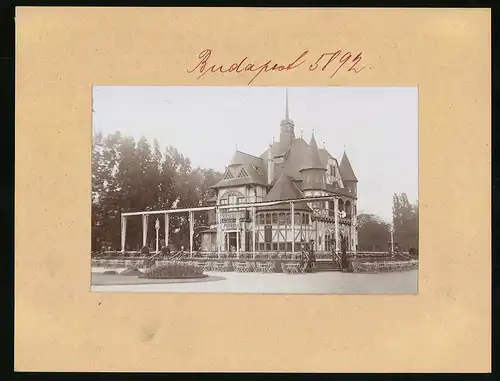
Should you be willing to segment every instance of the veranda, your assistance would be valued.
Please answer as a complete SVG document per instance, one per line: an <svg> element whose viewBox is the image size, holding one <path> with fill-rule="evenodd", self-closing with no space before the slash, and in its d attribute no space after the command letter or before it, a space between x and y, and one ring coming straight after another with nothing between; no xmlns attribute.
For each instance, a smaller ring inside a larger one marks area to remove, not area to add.
<svg viewBox="0 0 500 381"><path fill-rule="evenodd" d="M342 212L339 208L339 196L332 195L306 198L227 205L219 205L180 209L153 211L131 212L121 214L121 253L123 257L127 254L126 249L127 218L138 216L142 216L142 236L143 246L147 246L148 238L148 222L149 216L157 216L156 225L156 253L158 254L160 249L159 245L160 215L164 220L164 226L163 238L168 247L170 231L169 224L171 215L176 214L187 215L189 223L189 249L187 253L191 259L197 254L194 250L194 233L196 228L194 217L195 213L202 213L215 212L215 226L216 230L217 250L209 253L205 252L198 255L207 258L249 258L256 259L283 255L273 252L267 253L256 250L256 224L252 223L251 231L247 232L251 235L251 249L241 253L239 242L236 243L234 252L221 249L225 246L223 242L223 234L227 229L221 218L222 213L230 211L248 211L252 222L256 222L256 214L259 208L281 205L289 205L291 220L290 228L292 237L296 237L294 233L300 229L295 220L295 203L308 203L329 202L333 201L334 207L333 219L334 235L334 251L340 252L340 239L339 228ZM288 246L292 249L286 254L292 259L303 249L298 246L296 240L292 239ZM241 229L240 220L236 219L235 223L231 225L231 230L237 232L236 241L239 237ZM325 253L317 253L318 258L331 259L333 255L333 250ZM350 247L349 253L355 253L355 248ZM305 246L310 242L304 242Z"/></svg>

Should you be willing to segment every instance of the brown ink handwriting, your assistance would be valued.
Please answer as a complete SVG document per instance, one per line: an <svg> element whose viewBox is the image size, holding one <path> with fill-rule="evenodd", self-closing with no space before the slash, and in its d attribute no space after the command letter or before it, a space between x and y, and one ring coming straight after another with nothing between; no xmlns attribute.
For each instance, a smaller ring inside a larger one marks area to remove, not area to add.
<svg viewBox="0 0 500 381"><path fill-rule="evenodd" d="M192 69L187 70L188 73L199 73L197 80L209 73L235 73L250 72L255 73L248 83L250 86L262 73L273 72L290 72L303 65L307 61L306 57L310 55L307 49L299 55L296 55L294 60L284 64L274 62L270 59L263 63L250 62L248 55L230 64L216 64L211 62L212 53L212 49L205 49L197 56L198 61ZM365 66L357 66L362 59L362 53L358 54L351 60L353 56L351 52L342 52L341 49L331 53L323 53L309 65L309 70L314 71L321 66L321 71L325 71L329 66L333 71L329 78L333 78L338 71L347 64L349 67L348 72L360 73Z"/></svg>

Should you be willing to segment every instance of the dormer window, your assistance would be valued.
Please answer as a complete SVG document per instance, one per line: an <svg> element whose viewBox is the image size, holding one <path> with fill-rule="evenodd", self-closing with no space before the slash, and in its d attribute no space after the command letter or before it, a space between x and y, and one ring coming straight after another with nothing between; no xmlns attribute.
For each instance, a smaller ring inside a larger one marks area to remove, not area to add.
<svg viewBox="0 0 500 381"><path fill-rule="evenodd" d="M228 168L226 171L225 175L224 173L223 179L233 179L234 177L234 176L230 169Z"/></svg>
<svg viewBox="0 0 500 381"><path fill-rule="evenodd" d="M240 178L248 177L248 175L245 169L246 168L242 168L238 176Z"/></svg>
<svg viewBox="0 0 500 381"><path fill-rule="evenodd" d="M329 174L332 176L336 177L336 173L334 165L329 165Z"/></svg>

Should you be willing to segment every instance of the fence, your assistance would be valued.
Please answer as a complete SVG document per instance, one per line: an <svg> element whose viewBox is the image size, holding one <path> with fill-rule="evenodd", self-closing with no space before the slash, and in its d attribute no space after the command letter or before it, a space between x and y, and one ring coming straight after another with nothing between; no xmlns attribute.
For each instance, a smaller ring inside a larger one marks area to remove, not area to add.
<svg viewBox="0 0 500 381"><path fill-rule="evenodd" d="M418 269L418 260L410 260L408 261L393 261L371 262L352 262L353 272L358 273L379 273L383 272L406 271Z"/></svg>

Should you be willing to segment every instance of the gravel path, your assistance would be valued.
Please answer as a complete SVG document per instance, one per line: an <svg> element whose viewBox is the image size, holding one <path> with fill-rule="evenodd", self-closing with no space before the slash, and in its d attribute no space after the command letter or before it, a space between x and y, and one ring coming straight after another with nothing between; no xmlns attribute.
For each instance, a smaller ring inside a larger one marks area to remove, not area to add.
<svg viewBox="0 0 500 381"><path fill-rule="evenodd" d="M151 280L115 275L92 274L92 291L97 292L164 292L215 293L250 293L273 294L418 294L418 270L411 271L374 274L368 274L333 272L321 272L310 274L273 274L251 273L221 272L205 272L209 276L203 279L163 280Z"/></svg>

